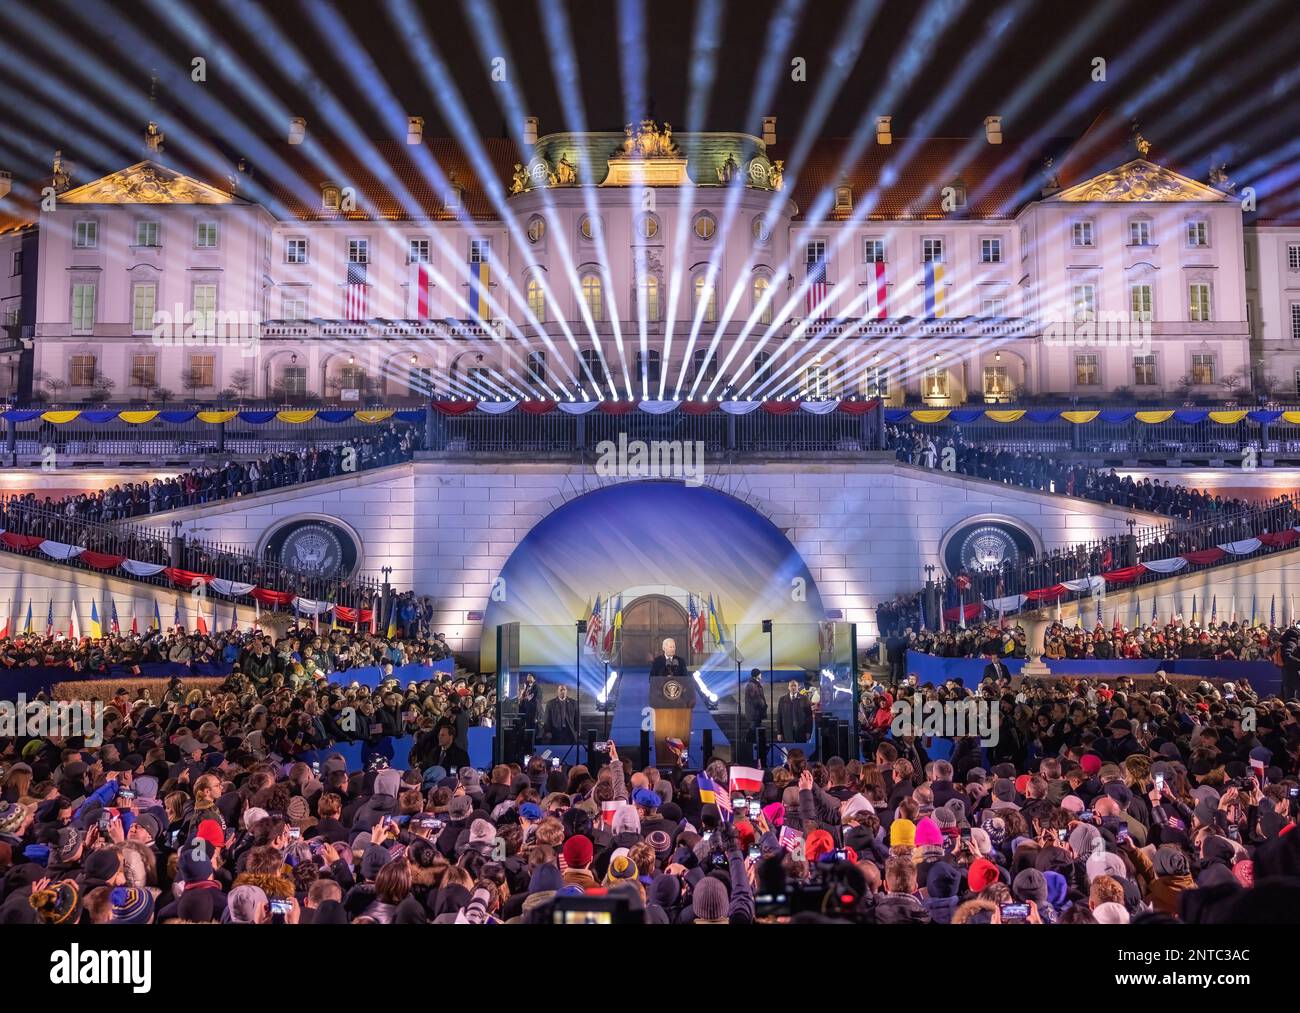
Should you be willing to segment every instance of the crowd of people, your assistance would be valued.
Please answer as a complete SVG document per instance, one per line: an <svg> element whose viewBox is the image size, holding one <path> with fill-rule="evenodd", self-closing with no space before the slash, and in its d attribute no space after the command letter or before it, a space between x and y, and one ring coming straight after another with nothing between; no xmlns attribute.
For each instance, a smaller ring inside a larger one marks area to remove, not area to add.
<svg viewBox="0 0 1300 1013"><path fill-rule="evenodd" d="M118 521L183 507L193 506L329 477L351 471L360 471L410 460L417 440L411 427L390 425L377 429L373 436L359 437L322 447L306 445L295 451L288 451L245 462L230 460L217 467L205 466L168 478L119 483L94 493L83 493L56 499L29 493L17 499L27 507L97 523Z"/></svg>
<svg viewBox="0 0 1300 1013"><path fill-rule="evenodd" d="M834 919L883 924L1222 922L1286 920L1300 897L1300 837L1295 828L1300 754L1300 701L1259 698L1248 685L1176 684L1158 674L1149 686L1064 679L1021 683L991 674L978 686L863 683L865 758L811 757L792 747L781 766L755 773L707 757L702 769L633 767L610 742L586 766L537 757L477 770L459 743L469 689L449 680L363 690L301 677L287 660L260 677L262 652L281 658L329 645L303 633L282 646L251 638L233 675L211 690L174 683L159 700L116 693L101 740L0 739L0 923L225 923L342 924L647 922L658 924L733 924ZM890 731L894 696L917 693L930 700L982 702L1001 717L995 743L959 736L949 759L930 756L936 741ZM352 770L341 753L305 753L352 728L351 707L366 712L360 722L419 728L416 746L390 764L379 754Z"/></svg>
<svg viewBox="0 0 1300 1013"><path fill-rule="evenodd" d="M1189 521L1208 520L1241 512L1257 505L1253 502L1234 497L1224 497L1163 480L1134 481L1132 477L1068 462L1047 453L1026 453L969 443L957 428L942 434L927 426L888 426L886 434L898 460L923 467L942 468L946 457L952 461L955 473L1028 488L1076 496L1132 510L1141 510Z"/></svg>

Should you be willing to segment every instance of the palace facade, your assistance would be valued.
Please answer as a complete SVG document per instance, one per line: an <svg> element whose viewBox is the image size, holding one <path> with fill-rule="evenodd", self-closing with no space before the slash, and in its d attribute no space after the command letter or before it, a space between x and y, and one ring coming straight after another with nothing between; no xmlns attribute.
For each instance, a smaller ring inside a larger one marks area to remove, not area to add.
<svg viewBox="0 0 1300 1013"><path fill-rule="evenodd" d="M619 132L539 134L532 119L514 140L430 138L412 116L407 136L342 147L314 138L298 119L255 168L183 172L173 167L155 127L142 161L100 178L78 180L75 164L56 155L50 177L22 185L0 174L0 397L65 403L232 399L386 401L423 397L668 399L867 396L938 406L1038 397L1140 400L1295 396L1300 382L1300 224L1253 207L1218 171L1199 180L1161 163L1143 139L1100 172L1079 172L1073 146L1045 164L1004 142L995 117L973 138L921 139L894 136L886 117L865 138L788 144L768 117L760 133L682 133L648 120Z"/></svg>

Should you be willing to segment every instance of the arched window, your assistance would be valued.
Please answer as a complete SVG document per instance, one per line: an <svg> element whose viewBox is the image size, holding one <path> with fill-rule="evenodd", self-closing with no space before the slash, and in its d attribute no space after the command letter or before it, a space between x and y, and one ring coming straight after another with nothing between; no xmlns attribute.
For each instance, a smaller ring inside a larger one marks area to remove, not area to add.
<svg viewBox="0 0 1300 1013"><path fill-rule="evenodd" d="M579 354L579 373L577 380L580 386L584 386L590 382L595 385L595 392L599 397L600 387L604 380L604 370L599 352L594 349L582 349Z"/></svg>
<svg viewBox="0 0 1300 1013"><path fill-rule="evenodd" d="M700 380L711 381L715 379L718 365L716 356L710 355L707 349L696 349L693 355L693 362L695 379Z"/></svg>
<svg viewBox="0 0 1300 1013"><path fill-rule="evenodd" d="M753 305L758 317L757 323L764 325L770 325L772 321L772 310L771 301L763 302L769 291L770 279L765 275L759 274L754 277L753 284Z"/></svg>
<svg viewBox="0 0 1300 1013"><path fill-rule="evenodd" d="M705 273L700 273L694 280L695 315L705 322L716 322L716 290Z"/></svg>
<svg viewBox="0 0 1300 1013"><path fill-rule="evenodd" d="M648 389L656 389L661 380L661 356L659 351L651 349L644 352L638 352L636 360L637 375L643 379Z"/></svg>
<svg viewBox="0 0 1300 1013"><path fill-rule="evenodd" d="M544 323L546 319L546 298L544 289L540 279L534 275L529 277L526 287L526 297L529 310L539 324Z"/></svg>
<svg viewBox="0 0 1300 1013"><path fill-rule="evenodd" d="M658 276L647 272L641 277L639 285L638 298L639 303L644 306L644 315L646 320L652 322L660 320L660 285Z"/></svg>
<svg viewBox="0 0 1300 1013"><path fill-rule="evenodd" d="M603 288L600 276L594 273L584 275L581 280L582 297L593 320L598 322L603 320Z"/></svg>
<svg viewBox="0 0 1300 1013"><path fill-rule="evenodd" d="M534 351L529 354L526 361L528 374L533 379L545 384L546 378L545 351Z"/></svg>
<svg viewBox="0 0 1300 1013"><path fill-rule="evenodd" d="M803 396L810 400L824 400L830 397L830 383L829 370L825 364L815 361L806 368L804 376L804 387Z"/></svg>

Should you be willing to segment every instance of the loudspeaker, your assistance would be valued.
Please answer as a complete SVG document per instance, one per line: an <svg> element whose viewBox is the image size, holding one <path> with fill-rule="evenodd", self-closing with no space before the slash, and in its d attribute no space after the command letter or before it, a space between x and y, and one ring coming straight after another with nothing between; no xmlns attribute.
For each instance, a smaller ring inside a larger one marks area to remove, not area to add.
<svg viewBox="0 0 1300 1013"><path fill-rule="evenodd" d="M701 766L713 755L713 730L710 728L705 728L702 733L703 745L703 754L701 758Z"/></svg>
<svg viewBox="0 0 1300 1013"><path fill-rule="evenodd" d="M650 734L649 730L643 728L640 733L640 767L648 766L650 761Z"/></svg>

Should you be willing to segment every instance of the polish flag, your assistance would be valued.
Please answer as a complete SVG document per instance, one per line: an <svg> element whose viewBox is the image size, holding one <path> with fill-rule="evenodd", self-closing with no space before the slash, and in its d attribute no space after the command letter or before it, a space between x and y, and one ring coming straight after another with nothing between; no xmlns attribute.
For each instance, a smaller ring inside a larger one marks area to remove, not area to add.
<svg viewBox="0 0 1300 1013"><path fill-rule="evenodd" d="M601 806L601 820L607 826L612 827L614 821L615 815L621 807L627 803L621 800L612 800L610 801L602 801Z"/></svg>
<svg viewBox="0 0 1300 1013"><path fill-rule="evenodd" d="M758 769L733 765L730 769L730 781L729 790L751 793L761 793L763 782L763 772Z"/></svg>
<svg viewBox="0 0 1300 1013"><path fill-rule="evenodd" d="M879 261L868 265L868 277L867 281L868 297L868 307L867 318L872 319L884 319L888 317L888 298L886 268L885 262Z"/></svg>
<svg viewBox="0 0 1300 1013"><path fill-rule="evenodd" d="M0 639L7 639L10 634L10 623L13 610L13 601L11 597L9 601L8 611L5 614L3 625L0 625Z"/></svg>
<svg viewBox="0 0 1300 1013"><path fill-rule="evenodd" d="M431 320L433 283L432 274L432 265L426 262L415 262L410 265L410 275L408 297L410 319L421 320Z"/></svg>

